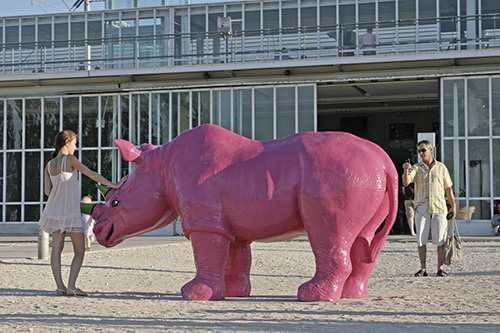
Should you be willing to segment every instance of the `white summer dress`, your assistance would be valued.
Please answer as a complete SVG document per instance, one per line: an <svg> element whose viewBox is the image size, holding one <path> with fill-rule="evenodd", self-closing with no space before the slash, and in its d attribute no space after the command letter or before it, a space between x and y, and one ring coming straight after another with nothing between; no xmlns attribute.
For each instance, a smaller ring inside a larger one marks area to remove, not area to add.
<svg viewBox="0 0 500 333"><path fill-rule="evenodd" d="M49 233L58 232L84 232L83 222L80 211L80 187L78 179L78 172L75 168L72 172L62 171L66 169L66 155L62 157L61 166L61 172L55 176L50 173L50 160L47 169L52 183L52 187L50 195L40 221L38 222L41 229Z"/></svg>

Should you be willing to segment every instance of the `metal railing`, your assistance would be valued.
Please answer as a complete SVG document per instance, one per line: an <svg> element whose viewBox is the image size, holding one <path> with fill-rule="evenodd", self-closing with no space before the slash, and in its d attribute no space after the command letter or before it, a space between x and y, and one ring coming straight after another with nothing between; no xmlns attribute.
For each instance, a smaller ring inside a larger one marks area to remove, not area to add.
<svg viewBox="0 0 500 333"><path fill-rule="evenodd" d="M24 43L8 43L0 44L0 74L21 74L45 72L66 72L70 71L175 66L191 66L222 63L240 63L333 57L364 56L366 49L360 46L359 38L369 26L377 38L377 43L371 47L375 56L393 54L429 52L440 52L494 48L500 47L500 25L497 29L500 14L491 15L448 17L414 20L384 21L359 24L324 25L320 26L253 30L236 30L224 36L217 32L199 32L142 36L104 37L99 39L43 41ZM469 22L474 22L477 31L469 32L465 30Z"/></svg>

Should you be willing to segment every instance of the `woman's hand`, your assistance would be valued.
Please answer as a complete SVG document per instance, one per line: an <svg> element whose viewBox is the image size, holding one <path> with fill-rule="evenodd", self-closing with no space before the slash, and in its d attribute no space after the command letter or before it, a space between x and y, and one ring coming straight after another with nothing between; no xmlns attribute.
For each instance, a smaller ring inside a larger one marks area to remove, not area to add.
<svg viewBox="0 0 500 333"><path fill-rule="evenodd" d="M128 175L124 176L115 186L117 187L113 187L117 189L119 188L125 183L128 178Z"/></svg>

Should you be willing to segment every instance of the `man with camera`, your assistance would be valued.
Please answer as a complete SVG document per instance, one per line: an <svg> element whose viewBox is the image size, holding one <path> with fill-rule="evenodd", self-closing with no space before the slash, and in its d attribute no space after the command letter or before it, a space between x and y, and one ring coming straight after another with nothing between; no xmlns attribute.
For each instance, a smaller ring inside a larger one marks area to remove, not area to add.
<svg viewBox="0 0 500 333"><path fill-rule="evenodd" d="M412 166L408 161L402 165L404 170L402 178L403 184L406 186L413 182L415 186L415 223L417 238L418 251L421 268L414 276L428 276L426 269L426 246L429 235L429 232L432 228L432 241L437 247L437 255L438 267L437 276L443 277L448 275L443 268L443 250L446 237L448 224L447 220L456 215L456 205L452 187L453 184L447 168L444 164L435 160L432 155L433 148L431 143L426 140L418 142L417 149L418 153L422 161ZM444 195L445 193L451 206L448 212Z"/></svg>

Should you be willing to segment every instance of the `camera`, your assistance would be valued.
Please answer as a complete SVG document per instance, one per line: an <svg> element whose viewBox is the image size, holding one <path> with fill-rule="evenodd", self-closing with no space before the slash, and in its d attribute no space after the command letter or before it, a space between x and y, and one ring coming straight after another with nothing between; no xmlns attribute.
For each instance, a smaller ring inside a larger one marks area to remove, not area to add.
<svg viewBox="0 0 500 333"><path fill-rule="evenodd" d="M446 215L446 219L449 220L453 217L453 213L449 212L451 213L449 213Z"/></svg>

